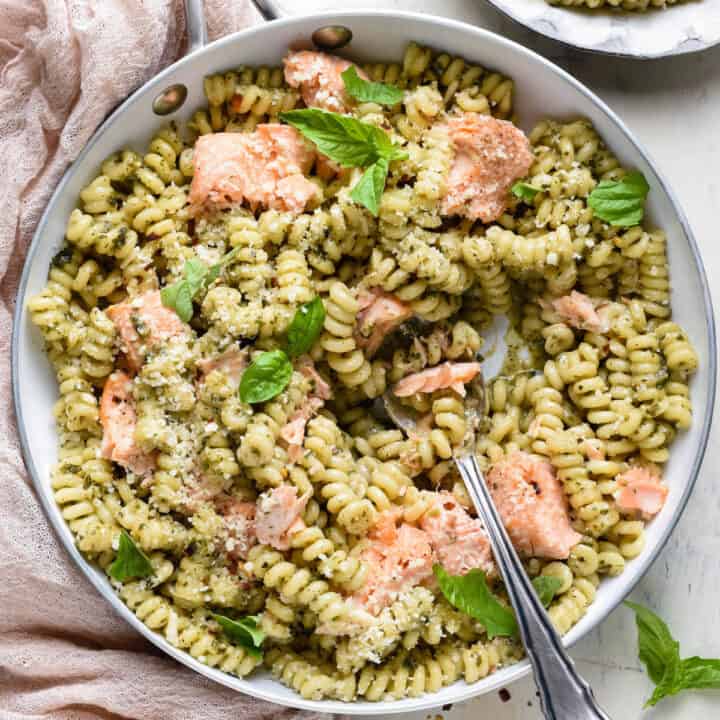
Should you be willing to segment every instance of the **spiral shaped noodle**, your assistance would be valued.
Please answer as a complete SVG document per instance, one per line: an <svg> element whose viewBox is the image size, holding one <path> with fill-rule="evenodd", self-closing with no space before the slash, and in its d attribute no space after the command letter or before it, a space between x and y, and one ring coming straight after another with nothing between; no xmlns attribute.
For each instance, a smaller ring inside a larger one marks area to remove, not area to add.
<svg viewBox="0 0 720 720"><path fill-rule="evenodd" d="M513 117L513 79L413 42L400 62L365 65L368 78L400 87L403 100L389 107L371 101L355 103L348 114L384 132L408 157L391 161L376 217L354 197L363 171L317 157L304 175L318 191L301 213L238 202L226 210L199 213L188 204L189 189L202 186L206 168L194 166L194 141L202 134L249 132L302 103L299 90L288 88L281 67L238 68L205 78L206 107L195 110L186 130L172 123L157 130L144 151L121 149L103 162L68 219L64 245L50 263L46 287L28 302L29 317L39 329L58 380L59 460L51 476L52 492L81 552L107 571L118 556L122 531L150 558L150 575L111 584L137 617L179 649L224 672L247 676L261 660L228 638L212 613L238 619L251 614L264 632L264 663L278 679L308 699L385 700L430 693L461 678L473 683L519 658L522 650L514 638L488 640L486 627L448 603L438 588L402 579L373 615L362 606L381 578L377 550L403 523L417 529L437 506L438 492L449 493L472 516L472 502L452 459L469 429L465 396L450 387L397 399L422 418L417 433L407 434L379 413L379 399L404 377L449 364L482 361L497 348L484 334L496 315L508 315L507 352L500 374L487 383L475 451L483 469L519 450L549 459L568 499L569 522L582 536L565 561L526 558L527 573L560 580L549 614L563 633L582 618L602 577L618 575L642 550L646 521L620 508L620 478L629 468L666 463L674 435L692 424L690 377L700 362L687 334L672 318L666 235L643 224L619 229L596 216L587 199L599 182L622 179L628 172L586 119L541 120L529 135L533 160L524 182L536 189L530 198L508 193L505 209L493 224L443 216L444 195L457 174L456 153L444 122L459 111ZM286 332L299 306L320 297L326 312L320 336L295 364L287 387L266 402L244 403L238 390L250 362L263 352L288 348ZM232 251L192 295L190 320L179 326L168 291L152 322L105 311L110 305L142 306L150 292L174 286L203 266L211 268ZM556 311L553 301L576 290L587 294L603 325L591 330ZM102 392L107 377L120 368L129 376L130 401L115 416ZM372 354L356 334L359 314L388 336ZM282 529L283 551L258 542L262 518ZM142 475L104 456L126 453L151 460ZM271 489L281 489L279 507L256 510ZM138 336L140 367L133 362L133 329ZM395 324L409 306L414 318Z"/></svg>

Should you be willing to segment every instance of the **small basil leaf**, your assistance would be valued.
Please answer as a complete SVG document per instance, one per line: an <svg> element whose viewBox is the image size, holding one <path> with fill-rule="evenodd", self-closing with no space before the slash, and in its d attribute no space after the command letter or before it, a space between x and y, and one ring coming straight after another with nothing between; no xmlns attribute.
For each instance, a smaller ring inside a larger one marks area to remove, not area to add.
<svg viewBox="0 0 720 720"><path fill-rule="evenodd" d="M117 554L114 561L109 565L107 570L109 575L116 580L121 582L133 578L142 578L147 577L153 574L153 569L149 559L136 545L128 533L124 529L120 534Z"/></svg>
<svg viewBox="0 0 720 720"><path fill-rule="evenodd" d="M299 307L294 316L287 333L287 354L291 357L298 357L310 350L322 331L325 318L325 310L322 300L316 296L313 300Z"/></svg>
<svg viewBox="0 0 720 720"><path fill-rule="evenodd" d="M280 114L280 118L292 125L315 144L319 151L344 167L368 167L381 157L388 157L395 147L387 134L382 129L351 117L313 108L288 111Z"/></svg>
<svg viewBox="0 0 720 720"><path fill-rule="evenodd" d="M185 282L181 280L176 282L161 289L161 301L163 305L175 310L178 294L180 286Z"/></svg>
<svg viewBox="0 0 720 720"><path fill-rule="evenodd" d="M681 661L679 670L680 680L683 689L720 689L720 659L711 659L694 656Z"/></svg>
<svg viewBox="0 0 720 720"><path fill-rule="evenodd" d="M205 278L208 272L207 266L198 259L193 258L186 261L184 268L184 277L192 296L203 286Z"/></svg>
<svg viewBox="0 0 720 720"><path fill-rule="evenodd" d="M511 190L513 194L527 202L532 202L536 194L542 190L523 182L519 182L514 184Z"/></svg>
<svg viewBox="0 0 720 720"><path fill-rule="evenodd" d="M265 637L265 632L258 626L259 616L248 616L238 619L232 619L222 615L213 613L212 616L221 627L226 637L235 644L245 648L249 654L258 659L262 657L262 652L261 647Z"/></svg>
<svg viewBox="0 0 720 720"><path fill-rule="evenodd" d="M180 318L185 322L189 322L192 318L194 309L192 300L194 293L187 281L182 281L178 285L174 308Z"/></svg>
<svg viewBox="0 0 720 720"><path fill-rule="evenodd" d="M675 694L683 688L679 686L680 674L680 668L681 662L678 654L668 659L667 665L665 667L663 676L660 681L656 686L651 696L644 705L645 708L654 706L664 698Z"/></svg>
<svg viewBox="0 0 720 720"><path fill-rule="evenodd" d="M260 354L242 374L239 390L241 400L246 403L255 403L264 402L273 398L283 391L289 382L292 375L292 365L287 355L281 350L275 350Z"/></svg>
<svg viewBox="0 0 720 720"><path fill-rule="evenodd" d="M551 576L539 575L532 580L532 583L538 595L540 600L545 607L549 606L558 590L562 584L562 582L559 578Z"/></svg>
<svg viewBox="0 0 720 720"><path fill-rule="evenodd" d="M488 587L485 574L481 569L474 569L463 575L453 576L448 574L441 565L435 564L433 570L443 595L453 606L482 623L485 628L490 639L499 636L511 636L517 633L517 625L512 609L501 603Z"/></svg>
<svg viewBox="0 0 720 720"><path fill-rule="evenodd" d="M663 680L667 666L672 663L674 659L679 658L679 644L672 636L667 625L654 613L648 609L638 604L626 601L626 605L632 609L635 613L638 634L639 658L646 666L649 676L654 683L658 684Z"/></svg>
<svg viewBox="0 0 720 720"><path fill-rule="evenodd" d="M643 218L645 200L650 188L642 173L635 171L625 176L619 181L601 181L588 197L588 205L594 210L594 215L613 226L624 227L631 227L639 224Z"/></svg>
<svg viewBox="0 0 720 720"><path fill-rule="evenodd" d="M350 194L350 198L355 202L364 206L371 212L373 216L377 217L379 210L380 201L384 189L388 171L388 161L383 158L379 158L374 164L367 168L360 180L353 188Z"/></svg>
<svg viewBox="0 0 720 720"><path fill-rule="evenodd" d="M163 288L161 292L161 301L165 306L175 310L179 317L185 322L189 322L193 315L193 299L197 292L206 284L209 273L208 268L199 260L194 257L186 261L183 271L183 279Z"/></svg>
<svg viewBox="0 0 720 720"><path fill-rule="evenodd" d="M399 89L393 86L382 83L368 81L360 77L355 66L351 64L341 75L343 79L346 91L354 98L361 102L371 102L386 105L394 105L400 102L403 98L403 92Z"/></svg>

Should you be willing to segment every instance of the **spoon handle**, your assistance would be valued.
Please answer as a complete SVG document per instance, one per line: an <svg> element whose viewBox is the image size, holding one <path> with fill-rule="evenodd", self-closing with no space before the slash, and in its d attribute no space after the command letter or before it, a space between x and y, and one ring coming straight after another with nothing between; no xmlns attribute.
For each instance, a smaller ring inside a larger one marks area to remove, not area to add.
<svg viewBox="0 0 720 720"><path fill-rule="evenodd" d="M510 541L492 500L483 476L474 454L470 453L462 457L456 457L455 461L479 515L487 531L496 562L504 579L507 592L514 607L521 636L534 673L535 680L540 694L542 710L547 720L610 720L609 716L601 709L595 700L590 686L577 672L573 662L564 650L560 639L538 597Z"/></svg>

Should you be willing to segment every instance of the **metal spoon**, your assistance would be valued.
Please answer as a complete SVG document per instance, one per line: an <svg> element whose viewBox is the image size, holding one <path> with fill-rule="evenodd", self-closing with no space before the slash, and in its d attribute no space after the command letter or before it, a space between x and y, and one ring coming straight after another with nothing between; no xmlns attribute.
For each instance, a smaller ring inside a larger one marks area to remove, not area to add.
<svg viewBox="0 0 720 720"><path fill-rule="evenodd" d="M471 402L469 429L463 444L454 455L454 459L479 516L485 526L497 565L500 571L517 618L518 627L532 668L540 696L543 715L549 720L611 720L597 704L589 684L578 674L532 585L508 536L493 502L475 454L476 431L484 409L484 397L480 375L477 380L470 387L468 398ZM375 411L381 411L406 433L415 427L418 414L402 405L390 391L386 391Z"/></svg>

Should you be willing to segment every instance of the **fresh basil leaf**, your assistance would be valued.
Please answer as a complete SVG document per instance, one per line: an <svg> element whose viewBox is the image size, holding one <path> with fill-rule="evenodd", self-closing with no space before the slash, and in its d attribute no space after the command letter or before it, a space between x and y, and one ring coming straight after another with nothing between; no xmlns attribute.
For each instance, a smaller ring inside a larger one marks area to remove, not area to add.
<svg viewBox="0 0 720 720"><path fill-rule="evenodd" d="M123 530L120 535L119 540L118 550L114 561L109 565L107 570L109 575L116 580L121 582L133 578L142 578L147 577L153 574L153 569L149 559L135 543L127 532Z"/></svg>
<svg viewBox="0 0 720 720"><path fill-rule="evenodd" d="M694 656L681 661L679 670L680 680L683 689L720 689L720 659L710 659Z"/></svg>
<svg viewBox="0 0 720 720"><path fill-rule="evenodd" d="M619 181L601 181L588 197L588 205L594 210L594 215L613 226L624 227L631 227L639 224L643 218L645 200L650 188L642 173L635 171L625 176Z"/></svg>
<svg viewBox="0 0 720 720"><path fill-rule="evenodd" d="M174 309L175 309L179 317L185 322L189 322L192 318L194 310L193 305L193 297L195 293L193 292L189 283L184 281L179 284L176 297Z"/></svg>
<svg viewBox="0 0 720 720"><path fill-rule="evenodd" d="M275 350L260 354L242 374L239 390L241 400L246 403L255 403L264 402L273 398L283 391L289 382L292 374L292 365L284 350Z"/></svg>
<svg viewBox="0 0 720 720"><path fill-rule="evenodd" d="M663 679L667 667L675 658L679 658L679 644L672 636L666 624L654 613L641 605L626 600L626 605L632 609L635 613L638 632L639 658L646 666L650 678L655 684L659 684Z"/></svg>
<svg viewBox="0 0 720 720"><path fill-rule="evenodd" d="M207 266L195 257L186 261L184 268L184 279L187 284L193 296L203 285L208 272Z"/></svg>
<svg viewBox="0 0 720 720"><path fill-rule="evenodd" d="M163 305L172 309L175 309L179 290L184 281L178 281L170 285L166 286L161 289L161 301Z"/></svg>
<svg viewBox="0 0 720 720"><path fill-rule="evenodd" d="M669 658L664 670L664 674L660 681L656 686L651 696L644 704L645 708L654 706L665 697L673 695L682 689L679 684L681 662L678 654L676 656Z"/></svg>
<svg viewBox="0 0 720 720"><path fill-rule="evenodd" d="M293 126L316 145L319 151L344 167L366 167L373 164L381 157L388 157L394 147L387 133L375 126L348 116L313 108L288 111L280 114L280 118Z"/></svg>
<svg viewBox="0 0 720 720"><path fill-rule="evenodd" d="M261 648L265 637L265 632L258 626L259 616L248 616L238 619L232 619L222 615L213 613L212 616L221 627L226 637L235 644L243 647L247 650L249 654L259 659L263 656Z"/></svg>
<svg viewBox="0 0 720 720"><path fill-rule="evenodd" d="M555 595L562 584L562 581L556 577L543 575L539 575L532 580L532 583L544 607L548 607L552 601Z"/></svg>
<svg viewBox="0 0 720 720"><path fill-rule="evenodd" d="M378 216L380 202L385 185L389 167L388 160L381 158L367 168L360 180L353 188L350 194L350 198L355 202L364 206L376 217Z"/></svg>
<svg viewBox="0 0 720 720"><path fill-rule="evenodd" d="M368 81L360 77L355 66L351 64L341 75L343 79L346 91L354 98L361 102L371 102L386 105L394 105L400 102L403 98L403 91L393 86L382 83Z"/></svg>
<svg viewBox="0 0 720 720"><path fill-rule="evenodd" d="M207 266L197 259L193 258L186 261L183 271L183 279L163 288L161 292L161 300L164 305L173 309L184 322L189 322L193 315L193 298L205 283L209 272Z"/></svg>
<svg viewBox="0 0 720 720"><path fill-rule="evenodd" d="M635 612L638 631L639 659L645 664L649 676L656 686L653 693L646 703L645 707L653 706L664 698L687 689L720 689L720 659L708 659L695 656L684 659L680 659L679 644L672 636L664 621L647 608L632 602L624 603Z"/></svg>
<svg viewBox="0 0 720 720"><path fill-rule="evenodd" d="M527 202L532 202L536 194L541 191L541 188L537 188L529 184L522 182L518 182L513 185L511 190L514 195Z"/></svg>
<svg viewBox="0 0 720 720"><path fill-rule="evenodd" d="M311 301L304 304L298 308L289 327L287 334L287 354L291 357L298 357L310 350L322 331L325 318L325 309L322 301L318 296Z"/></svg>
<svg viewBox="0 0 720 720"><path fill-rule="evenodd" d="M470 570L467 574L455 576L448 574L441 565L435 564L433 570L443 595L453 606L477 620L484 625L490 639L499 636L511 636L517 632L517 624L512 610L498 600L488 587L485 574L481 569Z"/></svg>

